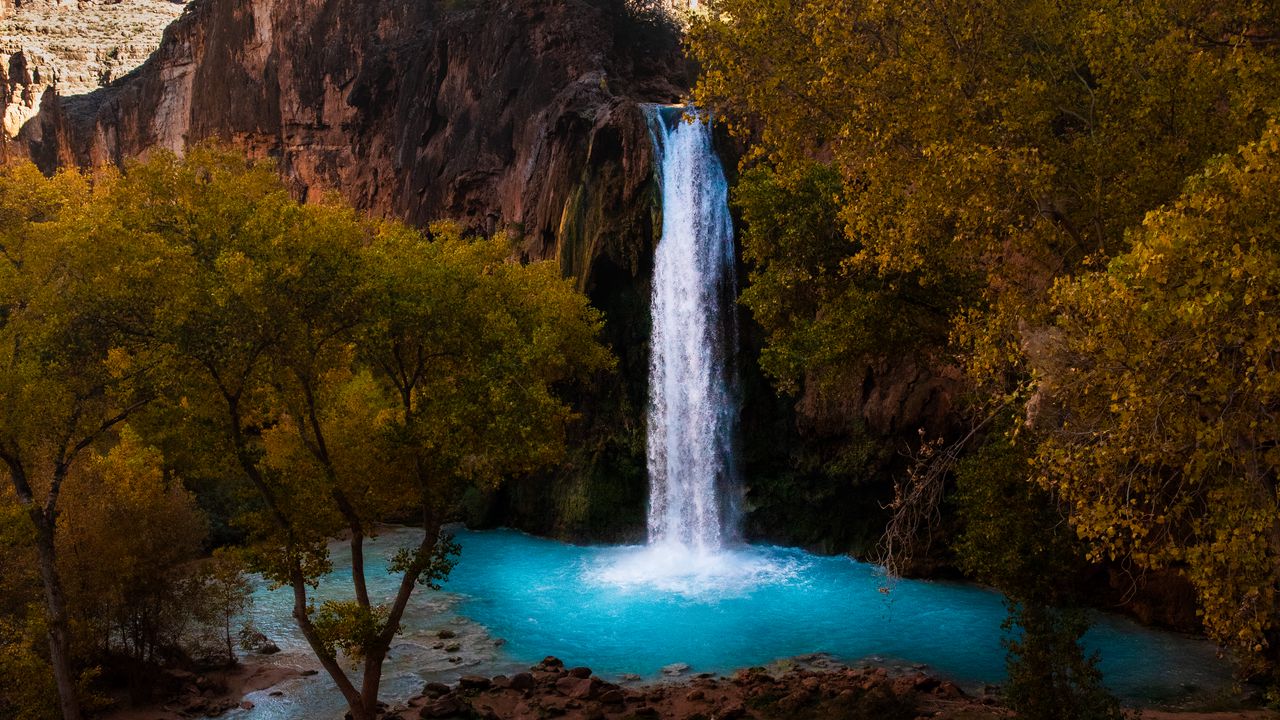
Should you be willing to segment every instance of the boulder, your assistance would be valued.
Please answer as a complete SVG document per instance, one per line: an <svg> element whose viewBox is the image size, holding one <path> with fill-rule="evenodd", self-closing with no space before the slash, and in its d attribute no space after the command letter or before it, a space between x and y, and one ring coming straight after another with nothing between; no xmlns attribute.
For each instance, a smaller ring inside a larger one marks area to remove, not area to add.
<svg viewBox="0 0 1280 720"><path fill-rule="evenodd" d="M937 679L922 673L917 673L913 678L913 688L918 691L923 692L930 692L939 686L942 683Z"/></svg>
<svg viewBox="0 0 1280 720"><path fill-rule="evenodd" d="M944 681L931 693L936 697L943 699L952 700L963 699L967 696L960 687L950 681Z"/></svg>
<svg viewBox="0 0 1280 720"><path fill-rule="evenodd" d="M526 672L521 672L512 676L509 681L509 688L516 690L528 690L535 686L534 676Z"/></svg>
<svg viewBox="0 0 1280 720"><path fill-rule="evenodd" d="M423 694L430 697L435 698L449 693L452 689L450 686L439 682L429 682L424 685Z"/></svg>
<svg viewBox="0 0 1280 720"><path fill-rule="evenodd" d="M419 717L427 719L444 718L450 718L463 714L466 708L464 704L454 696L446 696L425 705L420 711Z"/></svg>
<svg viewBox="0 0 1280 720"><path fill-rule="evenodd" d="M459 684L462 689L469 690L483 690L487 689L492 685L491 681L488 677L477 675L464 675L459 680Z"/></svg>
<svg viewBox="0 0 1280 720"><path fill-rule="evenodd" d="M596 695L599 681L588 678L567 676L557 681L556 691L574 700L586 700L593 699Z"/></svg>

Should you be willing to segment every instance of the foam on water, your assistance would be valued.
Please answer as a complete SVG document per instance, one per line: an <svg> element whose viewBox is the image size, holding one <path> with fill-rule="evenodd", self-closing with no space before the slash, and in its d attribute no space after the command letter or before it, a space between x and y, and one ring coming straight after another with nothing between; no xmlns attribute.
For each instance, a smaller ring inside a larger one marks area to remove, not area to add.
<svg viewBox="0 0 1280 720"><path fill-rule="evenodd" d="M795 582L806 566L800 559L774 556L762 550L746 546L711 551L677 542L669 541L650 545L618 548L601 554L596 564L584 570L585 582L604 591L658 593L708 601L741 595L760 587Z"/></svg>

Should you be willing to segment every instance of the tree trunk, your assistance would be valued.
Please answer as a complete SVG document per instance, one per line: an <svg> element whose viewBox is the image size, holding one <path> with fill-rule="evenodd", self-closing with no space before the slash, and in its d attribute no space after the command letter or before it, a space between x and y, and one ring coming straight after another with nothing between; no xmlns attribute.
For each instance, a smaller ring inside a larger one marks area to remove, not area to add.
<svg viewBox="0 0 1280 720"><path fill-rule="evenodd" d="M376 715L379 687L386 655L397 632L411 596L423 569L413 564L404 574L388 614L386 625L372 647L366 648L361 694L365 703L365 710L371 719ZM424 535L417 551L419 557L429 557L434 550L440 534L440 524L430 512L424 512Z"/></svg>
<svg viewBox="0 0 1280 720"><path fill-rule="evenodd" d="M374 720L374 716L366 711L361 693L354 686L335 658L328 652L307 613L306 583L301 570L295 560L291 572L291 583L294 593L293 617L319 661L339 689L347 703L353 720Z"/></svg>
<svg viewBox="0 0 1280 720"><path fill-rule="evenodd" d="M386 649L380 647L369 652L365 659L361 691L364 702L364 710L371 719L377 715L378 695L384 662L386 654Z"/></svg>
<svg viewBox="0 0 1280 720"><path fill-rule="evenodd" d="M367 609L371 607L366 581L363 548L364 533L360 523L353 519L350 523L351 538L350 543L350 548L352 567L352 579L357 601L360 606Z"/></svg>
<svg viewBox="0 0 1280 720"><path fill-rule="evenodd" d="M63 720L81 720L82 715L77 695L75 677L71 666L70 643L67 628L67 613L59 574L56 565L56 552L54 542L53 523L38 511L33 511L33 519L37 518L36 546L42 582L45 590L50 657L59 698L59 704Z"/></svg>

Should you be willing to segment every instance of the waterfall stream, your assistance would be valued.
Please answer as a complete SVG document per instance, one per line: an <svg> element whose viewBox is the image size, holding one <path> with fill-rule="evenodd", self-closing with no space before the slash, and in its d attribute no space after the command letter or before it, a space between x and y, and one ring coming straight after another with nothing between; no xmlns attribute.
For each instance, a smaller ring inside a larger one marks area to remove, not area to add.
<svg viewBox="0 0 1280 720"><path fill-rule="evenodd" d="M714 149L711 126L703 119L686 119L686 107L653 105L647 109L661 191L663 217L661 237L656 250L651 302L652 328L647 453L650 487L647 529L650 545L677 545L701 553L713 553L736 535L738 482L734 455L738 408L735 369L737 331L734 307L736 293L734 241L725 173Z"/></svg>

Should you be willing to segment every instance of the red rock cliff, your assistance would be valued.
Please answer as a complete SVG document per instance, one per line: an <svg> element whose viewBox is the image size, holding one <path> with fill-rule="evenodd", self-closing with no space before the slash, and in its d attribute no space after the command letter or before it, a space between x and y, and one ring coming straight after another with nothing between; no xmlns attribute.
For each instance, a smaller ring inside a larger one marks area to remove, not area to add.
<svg viewBox="0 0 1280 720"><path fill-rule="evenodd" d="M221 138L257 154L275 156L300 195L334 189L362 209L419 223L449 216L485 231L506 227L519 232L529 257L557 258L587 288L594 263L604 257L636 275L651 243L650 144L638 103L676 101L689 77L674 35L626 13L623 0L198 0L167 31L156 54L136 72L92 94L46 100L38 117L26 125L13 149L48 169L68 161L84 165L117 162L157 147L175 150L208 138Z"/></svg>

